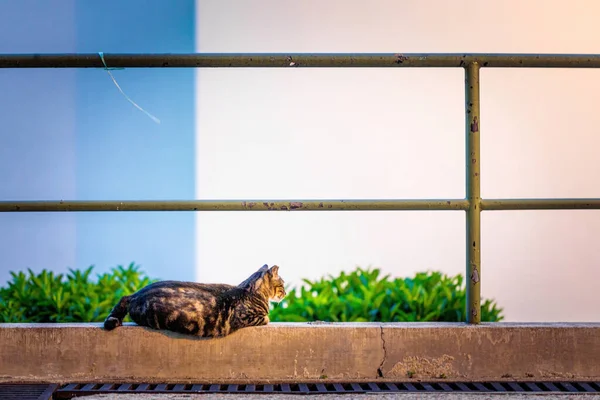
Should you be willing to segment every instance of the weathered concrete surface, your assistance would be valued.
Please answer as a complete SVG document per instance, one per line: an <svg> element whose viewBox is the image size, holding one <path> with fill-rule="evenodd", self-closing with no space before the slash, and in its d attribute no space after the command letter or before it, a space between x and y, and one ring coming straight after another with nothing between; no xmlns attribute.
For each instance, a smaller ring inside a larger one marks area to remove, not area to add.
<svg viewBox="0 0 600 400"><path fill-rule="evenodd" d="M416 393L397 393L395 394L336 394L312 395L321 400L339 400L343 399L372 400L389 400L393 399L412 400L508 400L538 399L549 400L600 400L600 395L591 395L585 394L581 395L551 394L461 394L435 393L436 394ZM305 398L305 396L292 395L274 395L258 394L254 395L238 394L202 394L198 395L182 394L143 395L135 394L108 394L106 395L100 395L86 396L84 400L200 400L204 399L219 400L237 400L241 399L258 400L296 400Z"/></svg>
<svg viewBox="0 0 600 400"><path fill-rule="evenodd" d="M383 326L382 331L387 351L383 368L385 377L400 379L408 377L427 379L439 378L453 380L467 379L490 380L496 379L515 380L548 380L598 378L600 374L600 324L501 324L483 324L479 326L455 325L412 325L401 328Z"/></svg>
<svg viewBox="0 0 600 400"><path fill-rule="evenodd" d="M484 324L477 326L446 323L378 323L344 324L316 323L310 324L274 323L264 327L248 328L221 339L198 339L128 325L109 332L102 330L99 324L0 324L0 382L108 382L220 383L367 380L385 380L400 381L414 379L438 380L569 379L600 380L600 324Z"/></svg>

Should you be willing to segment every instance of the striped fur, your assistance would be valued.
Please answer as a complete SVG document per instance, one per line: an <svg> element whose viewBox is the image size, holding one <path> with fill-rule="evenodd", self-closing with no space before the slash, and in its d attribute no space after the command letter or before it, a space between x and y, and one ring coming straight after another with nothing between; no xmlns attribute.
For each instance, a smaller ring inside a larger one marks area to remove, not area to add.
<svg viewBox="0 0 600 400"><path fill-rule="evenodd" d="M222 284L208 284L174 281L161 281L148 285L132 295L122 297L105 320L104 325L105 330L112 330L122 325L123 319L127 314L139 325L161 330L165 330L203 337L223 337L244 327L266 325L269 321L269 301L282 301L285 296L284 282L278 273L279 267L265 265L237 286Z"/></svg>

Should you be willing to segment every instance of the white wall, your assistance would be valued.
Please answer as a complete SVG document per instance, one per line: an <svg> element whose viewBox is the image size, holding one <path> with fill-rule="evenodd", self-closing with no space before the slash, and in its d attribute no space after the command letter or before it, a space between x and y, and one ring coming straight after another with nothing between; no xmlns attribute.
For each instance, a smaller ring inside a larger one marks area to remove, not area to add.
<svg viewBox="0 0 600 400"><path fill-rule="evenodd" d="M463 75L462 70L402 69L198 69L197 96L197 199L251 198L464 198ZM600 53L600 26L596 24L600 3L593 0L505 0L501 2L425 0L383 1L334 0L268 1L198 0L197 44L199 52L475 52ZM263 263L280 264L284 278L292 283L360 266L377 266L395 276L404 276L432 268L454 274L464 271L464 214L460 212L357 212L237 213L199 213L197 217L197 280L213 282L237 282ZM600 197L598 149L600 117L596 107L600 99L600 70L482 70L482 197ZM596 211L484 212L482 239L482 296L496 298L505 309L508 321L599 321L600 305L594 292L600 277L599 262L600 213Z"/></svg>

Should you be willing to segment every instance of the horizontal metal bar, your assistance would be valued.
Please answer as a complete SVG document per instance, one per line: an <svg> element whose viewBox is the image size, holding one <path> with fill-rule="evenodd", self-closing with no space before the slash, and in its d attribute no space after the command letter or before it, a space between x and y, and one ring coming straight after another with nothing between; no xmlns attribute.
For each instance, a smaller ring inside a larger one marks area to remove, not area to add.
<svg viewBox="0 0 600 400"><path fill-rule="evenodd" d="M468 201L463 199L433 200L421 199L417 200L301 200L293 201L271 200L211 200L139 201L4 201L0 202L0 212L54 212L77 211L311 211L344 210L462 210L468 209Z"/></svg>
<svg viewBox="0 0 600 400"><path fill-rule="evenodd" d="M233 53L147 54L121 54L109 53L103 55L108 66L118 68L183 68L228 67L239 68L258 67L262 68L269 67L281 68L298 67L415 67L463 67L477 62L481 67L498 68L600 68L600 54L503 54L465 53L443 54L411 53L396 54L392 53ZM0 54L0 68L105 68L98 53L85 54Z"/></svg>
<svg viewBox="0 0 600 400"><path fill-rule="evenodd" d="M559 198L555 199L489 199L481 201L481 210L529 210L572 209L600 209L600 199L596 198L583 198L579 199L565 198Z"/></svg>
<svg viewBox="0 0 600 400"><path fill-rule="evenodd" d="M211 200L121 201L0 201L0 212L29 212L110 211L297 211L313 211L342 210L350 211L371 210L467 210L469 206L468 200L462 199L440 199L434 200L422 199L412 200L294 200L290 201L274 200ZM600 199L591 198L581 199L493 199L481 200L481 209L486 211L493 210L536 210L559 209L600 209Z"/></svg>
<svg viewBox="0 0 600 400"><path fill-rule="evenodd" d="M434 200L422 199L412 200L295 200L289 201L275 200L208 200L124 201L0 201L0 212L35 212L102 211L289 211L366 210L467 210L469 206L468 200L462 199L440 199ZM557 209L600 209L600 199L593 198L573 199L493 199L481 200L481 210L534 210Z"/></svg>

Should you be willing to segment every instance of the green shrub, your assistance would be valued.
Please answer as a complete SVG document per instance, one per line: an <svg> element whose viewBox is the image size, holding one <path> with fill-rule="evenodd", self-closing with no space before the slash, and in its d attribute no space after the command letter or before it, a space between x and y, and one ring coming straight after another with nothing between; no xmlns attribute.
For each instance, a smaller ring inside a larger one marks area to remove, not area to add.
<svg viewBox="0 0 600 400"><path fill-rule="evenodd" d="M127 267L119 266L106 273L98 274L95 281L89 278L93 270L92 266L83 271L73 269L66 275L58 274L45 270L38 274L33 273L30 269L28 273L20 272L16 273L11 272L12 280L8 282L7 287L0 288L0 322L96 322L103 321L121 296L128 295L153 282L132 263Z"/></svg>
<svg viewBox="0 0 600 400"><path fill-rule="evenodd" d="M283 301L272 309L269 319L276 321L302 322L307 321L360 322L377 321L381 322L436 321L459 322L464 320L466 294L462 275L450 277L439 272L417 273L414 278L401 278L391 279L387 276L380 277L380 269L358 269L348 274L343 272L338 276L332 276L315 281L305 280L301 288L291 290ZM494 322L503 320L502 311L492 300L483 300L481 306L481 320Z"/></svg>
<svg viewBox="0 0 600 400"><path fill-rule="evenodd" d="M315 281L304 280L300 288L290 290L285 299L271 310L270 317L271 321L288 321L292 322L311 321L361 322L372 321L464 321L465 292L462 275L449 277L439 272L417 273L414 278L401 278L391 279L387 276L380 277L380 269L358 269L348 274L343 272L337 277L332 276ZM0 288L0 322L101 322L121 297L130 294L155 281L146 276L133 262L127 267L119 266L106 273L98 274L94 281L90 277L94 266L83 271L72 270L66 275L58 274L45 270L38 274L31 272L11 272L12 278L5 287ZM482 304L482 321L498 321L503 320L502 311L492 300L484 300Z"/></svg>

